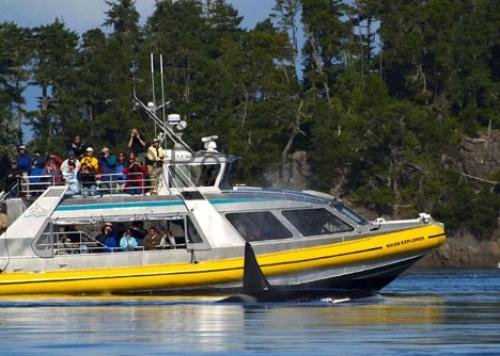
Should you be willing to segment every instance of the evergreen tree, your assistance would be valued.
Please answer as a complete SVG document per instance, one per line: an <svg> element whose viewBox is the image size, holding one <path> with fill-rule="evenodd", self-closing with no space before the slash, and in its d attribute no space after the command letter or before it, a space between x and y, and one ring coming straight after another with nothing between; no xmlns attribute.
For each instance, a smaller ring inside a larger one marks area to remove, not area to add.
<svg viewBox="0 0 500 356"><path fill-rule="evenodd" d="M42 94L39 98L39 110L30 114L30 124L33 130L36 146L47 154L51 152L60 154L64 152L64 137L67 121L79 115L78 99L74 95L74 89L78 81L77 71L75 66L77 62L77 53L78 35L66 29L62 22L56 19L52 24L38 27L33 29L33 45L34 49L33 68L33 82L41 88Z"/></svg>

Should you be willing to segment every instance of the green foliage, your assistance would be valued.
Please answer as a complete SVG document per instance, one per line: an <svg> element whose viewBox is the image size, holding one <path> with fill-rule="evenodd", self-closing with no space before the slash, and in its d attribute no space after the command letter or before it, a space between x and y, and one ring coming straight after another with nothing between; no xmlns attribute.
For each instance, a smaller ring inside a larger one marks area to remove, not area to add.
<svg viewBox="0 0 500 356"><path fill-rule="evenodd" d="M0 24L0 155L5 159L22 140L20 121L27 119L35 134L31 146L46 152L64 154L74 134L80 134L85 142L95 147L110 146L117 150L125 150L130 127L139 127L147 141L153 137L154 129L131 109L133 79L129 71L134 63L139 69L135 79L138 94L149 102L151 84L150 53L163 54L166 96L174 105L173 109L189 120L186 141L197 142L204 135L219 134L221 151L243 156L238 176L240 182L260 184L269 168L284 167L294 150L306 150L314 173L308 182L312 187L350 198L382 214L409 215L429 210L452 230L468 229L480 237L487 237L495 226L499 208L498 195L488 186L465 180L457 152L465 135L478 135L489 127L500 129L500 2L492 0L458 1L446 0L392 1L370 0L349 1L333 0L277 0L269 18L250 29L241 28L242 16L226 0L207 0L157 1L155 11L141 28L134 0L107 0L104 25L109 27L110 33L91 28L79 37L58 20L49 25L26 29L7 23ZM41 91L37 110L26 114L23 92L28 85L36 85ZM161 97L159 74L155 76L157 105ZM305 39L303 48L299 47L301 28ZM156 55L154 67L160 66Z"/></svg>

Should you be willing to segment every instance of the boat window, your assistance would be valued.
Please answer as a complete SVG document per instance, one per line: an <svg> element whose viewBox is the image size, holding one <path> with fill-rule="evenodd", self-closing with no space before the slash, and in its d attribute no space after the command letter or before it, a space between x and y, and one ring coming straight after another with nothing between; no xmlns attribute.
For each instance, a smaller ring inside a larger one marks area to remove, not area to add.
<svg viewBox="0 0 500 356"><path fill-rule="evenodd" d="M175 181L176 185L181 187L202 186L214 186L215 184L221 168L221 164L173 164L173 170L171 170L172 177Z"/></svg>
<svg viewBox="0 0 500 356"><path fill-rule="evenodd" d="M249 242L289 238L293 236L271 212L265 211L267 212L255 212L233 213L226 214L226 217L245 240Z"/></svg>
<svg viewBox="0 0 500 356"><path fill-rule="evenodd" d="M187 235L188 241L190 244L203 243L203 241L199 233L192 222L190 217L188 215L186 219Z"/></svg>
<svg viewBox="0 0 500 356"><path fill-rule="evenodd" d="M341 201L337 201L332 205L339 211L346 216L351 219L359 225L364 225L368 224L368 221L363 217L359 214L345 205Z"/></svg>
<svg viewBox="0 0 500 356"><path fill-rule="evenodd" d="M282 214L305 236L317 235L352 231L353 227L349 225L325 209L321 208L319 209L311 209L291 210L283 211Z"/></svg>

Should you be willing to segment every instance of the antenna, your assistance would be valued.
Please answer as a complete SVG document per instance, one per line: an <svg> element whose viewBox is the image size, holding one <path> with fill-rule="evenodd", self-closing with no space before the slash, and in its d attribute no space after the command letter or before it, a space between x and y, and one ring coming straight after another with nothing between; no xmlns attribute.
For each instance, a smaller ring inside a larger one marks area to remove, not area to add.
<svg viewBox="0 0 500 356"><path fill-rule="evenodd" d="M160 54L160 67L161 81L161 85L162 105L162 115L163 123L165 126L166 120L165 102L164 83L164 79L163 60L163 56L164 55Z"/></svg>
<svg viewBox="0 0 500 356"><path fill-rule="evenodd" d="M152 93L153 105L155 109L156 107L155 88L154 71L154 56L152 52L150 54L151 76L152 78ZM157 125L155 122L155 132L155 136L157 136Z"/></svg>

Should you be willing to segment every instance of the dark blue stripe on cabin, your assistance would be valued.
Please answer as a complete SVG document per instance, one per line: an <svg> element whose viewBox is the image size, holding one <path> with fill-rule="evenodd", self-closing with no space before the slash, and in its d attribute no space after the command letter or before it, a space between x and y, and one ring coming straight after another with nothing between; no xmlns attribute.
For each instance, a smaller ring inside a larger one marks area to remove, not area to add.
<svg viewBox="0 0 500 356"><path fill-rule="evenodd" d="M176 206L184 205L182 200L170 200L168 201L153 201L131 202L102 203L98 204L93 204L61 205L56 208L55 211L67 211L90 210L118 209L137 208L159 207ZM209 200L211 204L216 205L223 204L246 203L255 203L269 200L270 199L248 198L238 198L236 199L217 199Z"/></svg>

